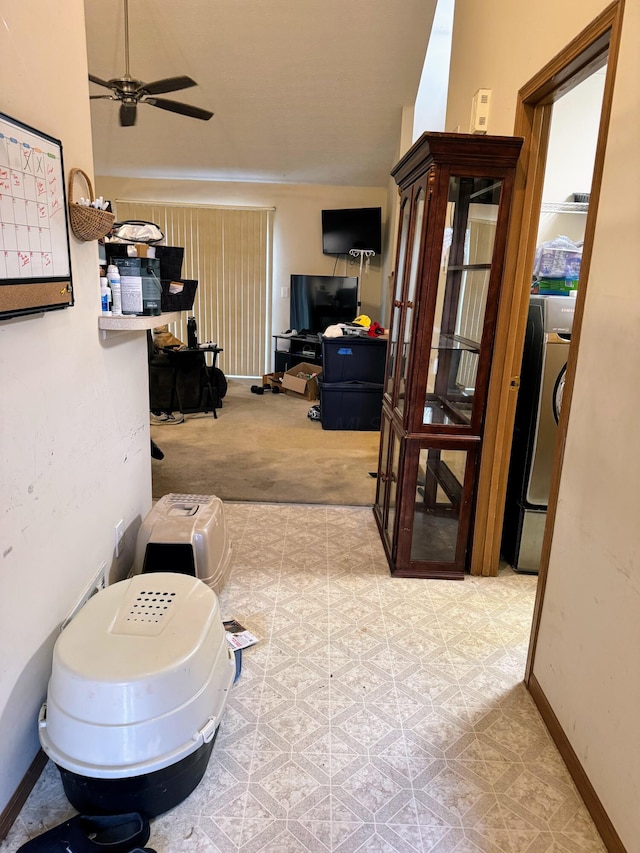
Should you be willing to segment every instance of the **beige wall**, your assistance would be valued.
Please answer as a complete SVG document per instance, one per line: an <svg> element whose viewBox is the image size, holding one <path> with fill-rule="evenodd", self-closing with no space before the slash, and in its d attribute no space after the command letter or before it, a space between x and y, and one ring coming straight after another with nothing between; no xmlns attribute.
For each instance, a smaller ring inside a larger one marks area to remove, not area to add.
<svg viewBox="0 0 640 853"><path fill-rule="evenodd" d="M640 364L637 341L640 324L640 293L633 251L640 228L640 204L636 189L640 184L640 77L637 48L640 38L640 4L627 1L591 270L544 607L534 672L617 831L628 851L640 851L640 727L637 722L640 705L640 560L638 556L637 494L640 475L636 390L640 384ZM492 89L491 133L512 133L517 90L607 5L599 0L572 2L544 0L534 4L514 3L510 0L462 0L457 4L453 46L452 73L447 128L468 122L472 95L480 86Z"/></svg>
<svg viewBox="0 0 640 853"><path fill-rule="evenodd" d="M300 185L257 183L238 183L97 177L97 194L113 200L124 199L167 201L186 203L271 207L275 208L274 228L272 326L274 333L286 330L289 326L289 296L281 296L281 287L289 288L290 274L334 275L359 275L359 262L350 257L347 262L342 255L336 266L336 257L322 254L321 209L329 208L383 207L383 233L385 229L386 190L382 188L338 187L319 185ZM363 272L361 292L362 310L374 319L380 318L381 271L386 259L383 245L383 255L372 259L368 273Z"/></svg>
<svg viewBox="0 0 640 853"><path fill-rule="evenodd" d="M102 341L98 331L99 291L96 243L81 243L70 238L76 305L63 311L0 322L0 386L2 390L0 485L3 506L0 516L0 650L0 812L6 806L38 750L37 715L46 691L53 644L60 626L104 562L116 577L125 567L136 525L151 505L146 342L141 332ZM75 0L55 4L55 15L38 0L3 4L0 35L2 111L62 141L66 170L77 165L92 174L92 159L83 1ZM116 565L113 556L114 523L121 518L128 529L126 556Z"/></svg>

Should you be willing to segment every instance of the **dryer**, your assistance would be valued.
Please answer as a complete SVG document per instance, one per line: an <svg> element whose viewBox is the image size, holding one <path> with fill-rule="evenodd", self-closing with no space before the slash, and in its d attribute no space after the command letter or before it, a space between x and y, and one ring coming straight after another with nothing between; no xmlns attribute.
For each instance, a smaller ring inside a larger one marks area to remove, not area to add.
<svg viewBox="0 0 640 853"><path fill-rule="evenodd" d="M520 378L520 388L516 412L506 500L502 544L502 555L516 571L534 573L538 572L545 524L558 421L575 309L575 296L531 295Z"/></svg>

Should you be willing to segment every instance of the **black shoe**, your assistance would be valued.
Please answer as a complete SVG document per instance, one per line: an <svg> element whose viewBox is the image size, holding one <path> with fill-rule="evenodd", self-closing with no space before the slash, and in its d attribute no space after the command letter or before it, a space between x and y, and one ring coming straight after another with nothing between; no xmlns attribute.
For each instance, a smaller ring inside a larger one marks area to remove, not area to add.
<svg viewBox="0 0 640 853"><path fill-rule="evenodd" d="M71 850L75 853L130 853L135 849L141 849L149 839L150 831L149 821L136 812L120 815L96 816L78 815L38 836L20 847L17 853L66 853Z"/></svg>
<svg viewBox="0 0 640 853"><path fill-rule="evenodd" d="M260 395L264 394L264 388L256 385L252 385L250 390L253 393Z"/></svg>

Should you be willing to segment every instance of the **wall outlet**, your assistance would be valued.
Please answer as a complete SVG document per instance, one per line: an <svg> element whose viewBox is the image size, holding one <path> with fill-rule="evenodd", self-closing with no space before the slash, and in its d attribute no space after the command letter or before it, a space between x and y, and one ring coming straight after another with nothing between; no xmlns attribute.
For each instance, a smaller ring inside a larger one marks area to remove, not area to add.
<svg viewBox="0 0 640 853"><path fill-rule="evenodd" d="M116 523L114 532L115 534L115 539L114 543L115 547L115 556L119 557L124 537L124 522L122 519Z"/></svg>
<svg viewBox="0 0 640 853"><path fill-rule="evenodd" d="M107 575L107 563L102 563L95 577L88 586L70 613L61 625L60 630L64 630L67 626L92 596L106 588L107 582L106 573Z"/></svg>

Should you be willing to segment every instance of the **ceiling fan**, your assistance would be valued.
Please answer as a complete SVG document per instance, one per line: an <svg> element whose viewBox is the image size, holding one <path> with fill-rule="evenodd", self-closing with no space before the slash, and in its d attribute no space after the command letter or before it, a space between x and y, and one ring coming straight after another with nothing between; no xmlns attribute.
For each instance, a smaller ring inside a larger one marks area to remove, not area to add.
<svg viewBox="0 0 640 853"><path fill-rule="evenodd" d="M89 81L112 90L112 95L91 95L90 99L106 99L120 102L120 125L125 127L136 125L137 104L147 104L168 111L206 121L213 116L212 112L187 104L168 99L155 97L157 95L176 91L196 86L197 82L186 76L180 76L163 79L148 83L132 78L129 72L129 39L128 0L124 0L125 72L123 76L105 81L89 73Z"/></svg>

